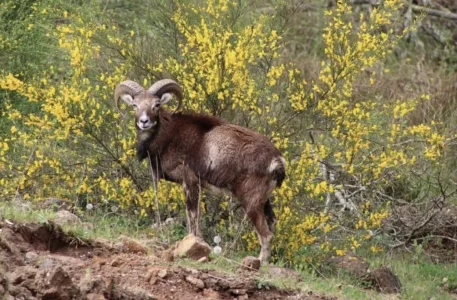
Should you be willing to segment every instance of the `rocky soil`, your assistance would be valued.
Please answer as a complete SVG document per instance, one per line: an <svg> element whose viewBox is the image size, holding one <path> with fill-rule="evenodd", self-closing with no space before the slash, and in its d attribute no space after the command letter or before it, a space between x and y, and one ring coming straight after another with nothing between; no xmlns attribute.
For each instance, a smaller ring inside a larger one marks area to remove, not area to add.
<svg viewBox="0 0 457 300"><path fill-rule="evenodd" d="M255 278L255 272L240 269L239 273L232 275L175 266L166 255L152 255L150 250L128 238L123 238L117 244L102 240L84 241L63 232L59 226L51 222L45 225L35 224L20 224L7 221L0 223L0 298L9 300L20 299L163 299L331 299L326 297L273 288L259 288Z"/></svg>

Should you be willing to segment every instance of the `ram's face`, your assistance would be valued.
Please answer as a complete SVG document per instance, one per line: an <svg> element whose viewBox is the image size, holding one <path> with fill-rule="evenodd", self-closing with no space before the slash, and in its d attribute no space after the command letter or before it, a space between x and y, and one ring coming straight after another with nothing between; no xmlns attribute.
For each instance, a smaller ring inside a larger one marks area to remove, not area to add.
<svg viewBox="0 0 457 300"><path fill-rule="evenodd" d="M135 111L135 118L137 129L141 131L145 131L153 129L158 124L159 120L159 115L161 103L161 99L155 96L147 95L143 95L139 94L132 102L132 106Z"/></svg>
<svg viewBox="0 0 457 300"><path fill-rule="evenodd" d="M162 79L153 84L147 91L140 85L134 81L128 80L121 82L115 89L114 95L116 107L119 109L119 100L121 99L135 110L135 123L138 130L142 132L146 132L154 129L159 123L159 119L160 107L168 102L172 98L172 94L177 95L180 104L182 99L182 90L178 83L170 79Z"/></svg>

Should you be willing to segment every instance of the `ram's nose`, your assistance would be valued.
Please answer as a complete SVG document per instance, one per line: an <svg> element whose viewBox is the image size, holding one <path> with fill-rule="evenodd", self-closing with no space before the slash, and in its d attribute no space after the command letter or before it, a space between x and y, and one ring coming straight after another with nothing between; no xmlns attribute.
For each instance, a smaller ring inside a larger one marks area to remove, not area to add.
<svg viewBox="0 0 457 300"><path fill-rule="evenodd" d="M140 122L141 123L145 125L149 122L149 118L148 117L143 115L144 116L141 116L139 120Z"/></svg>

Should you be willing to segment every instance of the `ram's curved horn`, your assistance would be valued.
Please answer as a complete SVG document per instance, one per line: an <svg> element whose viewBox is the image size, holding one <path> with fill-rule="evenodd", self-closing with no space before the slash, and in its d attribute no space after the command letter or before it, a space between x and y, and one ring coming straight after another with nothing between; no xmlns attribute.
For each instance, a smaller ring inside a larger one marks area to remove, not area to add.
<svg viewBox="0 0 457 300"><path fill-rule="evenodd" d="M127 80L122 82L116 87L114 94L114 98L116 107L119 111L119 98L120 98L124 95L129 95L133 98L134 98L139 94L145 90L141 85L131 80Z"/></svg>
<svg viewBox="0 0 457 300"><path fill-rule="evenodd" d="M175 81L171 79L163 79L156 82L148 89L148 93L149 93L158 97L161 98L163 94L168 93L173 93L178 99L178 105L175 111L176 111L181 107L183 96L183 92L181 86Z"/></svg>

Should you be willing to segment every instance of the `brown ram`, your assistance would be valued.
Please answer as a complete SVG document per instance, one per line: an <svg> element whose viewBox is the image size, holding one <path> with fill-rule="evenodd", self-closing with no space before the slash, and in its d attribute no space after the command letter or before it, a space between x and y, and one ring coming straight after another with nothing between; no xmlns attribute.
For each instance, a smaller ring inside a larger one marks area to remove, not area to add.
<svg viewBox="0 0 457 300"><path fill-rule="evenodd" d="M269 199L270 194L275 187L280 186L285 176L285 161L281 154L265 136L246 128L231 124L220 118L194 113L172 113L162 108L172 97L171 93L178 97L180 107L182 99L182 90L178 83L168 78L155 83L147 90L135 82L128 80L119 84L115 90L115 101L118 108L119 98L134 107L137 133L137 156L140 161L149 157L154 170L158 170L154 180L163 179L182 184L186 197L188 232L200 236L198 207L200 187L214 187L229 192L238 199L255 227L261 245L260 260L265 262L269 259L274 228L275 218Z"/></svg>

